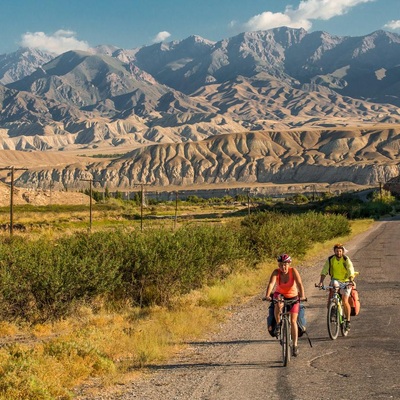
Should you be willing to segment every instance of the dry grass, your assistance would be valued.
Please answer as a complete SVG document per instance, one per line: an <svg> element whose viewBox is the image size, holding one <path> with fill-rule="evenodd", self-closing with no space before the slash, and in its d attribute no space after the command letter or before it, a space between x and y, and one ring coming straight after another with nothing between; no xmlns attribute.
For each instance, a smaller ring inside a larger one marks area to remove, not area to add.
<svg viewBox="0 0 400 400"><path fill-rule="evenodd" d="M95 313L89 308L83 308L78 311L75 317L56 324L42 324L25 330L22 334L26 337L35 338L26 343L13 346L13 352L3 348L0 357L2 364L7 367L3 372L2 385L5 396L0 398L66 398L71 395L67 388L78 387L91 377L96 376L100 379L97 384L107 386L130 379L133 371L155 363L161 363L183 348L188 340L198 338L215 329L227 315L224 306L233 302L243 301L259 290L265 279L266 268L262 267L247 274L234 275L216 286L193 292L186 296L176 299L174 307L167 309L156 307L145 311L126 307L118 313L112 314L105 311ZM27 367L21 376L18 365L22 358ZM11 325L3 328L5 332L10 335L13 331ZM49 397L37 393L38 388L49 394ZM37 388L31 387L28 382L37 382ZM16 360L15 351L20 354ZM18 396L18 389L23 393Z"/></svg>

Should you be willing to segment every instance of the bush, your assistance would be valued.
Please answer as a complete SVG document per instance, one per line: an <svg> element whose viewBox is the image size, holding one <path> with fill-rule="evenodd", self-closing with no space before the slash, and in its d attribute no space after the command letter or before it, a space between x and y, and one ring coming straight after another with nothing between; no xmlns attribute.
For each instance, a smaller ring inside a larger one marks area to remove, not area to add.
<svg viewBox="0 0 400 400"><path fill-rule="evenodd" d="M106 305L121 302L142 306L157 305L169 305L172 298L225 278L242 266L251 267L261 260L276 257L279 253L288 252L295 256L302 256L315 240L320 242L349 233L349 224L344 216L311 212L297 215L286 215L274 212L265 212L245 217L241 225L207 225L185 226L175 231L158 229L144 232L119 230L94 233L79 233L52 241L44 238L33 240L17 237L0 242L0 318L9 320L22 319L31 322L40 322L52 319L59 319L69 315L80 303L93 304L100 298L107 301Z"/></svg>
<svg viewBox="0 0 400 400"><path fill-rule="evenodd" d="M285 215L274 212L264 212L247 217L243 221L244 236L248 239L249 250L255 254L258 260L276 257L279 254L285 252L298 256L302 256L310 247L313 242L322 242L337 236L343 235L350 232L350 227L349 223L345 217L340 215L334 215L311 212L298 215Z"/></svg>
<svg viewBox="0 0 400 400"><path fill-rule="evenodd" d="M131 233L120 231L95 233L91 235L81 233L60 239L53 242L43 239L32 241L20 238L16 238L7 244L3 243L0 248L0 317L8 319L20 318L30 321L41 321L60 318L69 314L77 304L91 302L100 297L116 300L129 301L140 306L154 304L167 304L172 297L200 287L217 279L223 278L234 270L247 255L238 232L225 226L199 226L179 229L175 232L160 230L143 233L137 232Z"/></svg>

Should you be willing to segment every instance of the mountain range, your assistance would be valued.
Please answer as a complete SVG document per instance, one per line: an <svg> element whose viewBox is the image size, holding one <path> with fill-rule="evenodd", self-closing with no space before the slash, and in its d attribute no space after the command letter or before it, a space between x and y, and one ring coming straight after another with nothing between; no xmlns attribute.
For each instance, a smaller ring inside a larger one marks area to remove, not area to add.
<svg viewBox="0 0 400 400"><path fill-rule="evenodd" d="M282 27L266 31L248 32L215 43L195 35L183 40L131 49L102 45L85 52L70 51L58 56L34 49L20 49L14 53L0 55L0 151L30 151L39 157L44 152L74 153L74 160L57 165L31 167L18 178L20 184L56 181L73 186L78 176L89 175L118 187L126 187L138 182L161 185L234 182L334 182L345 180L360 184L373 184L399 175L400 129L400 35L380 30L362 37L337 37L329 34ZM116 154L113 160L96 162L85 157L75 160L78 154L90 155L94 153Z"/></svg>

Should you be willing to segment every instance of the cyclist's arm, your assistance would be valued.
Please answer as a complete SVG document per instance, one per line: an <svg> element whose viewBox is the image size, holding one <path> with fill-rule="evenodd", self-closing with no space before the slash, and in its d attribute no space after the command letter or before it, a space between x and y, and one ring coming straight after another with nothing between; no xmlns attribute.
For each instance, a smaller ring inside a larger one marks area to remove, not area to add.
<svg viewBox="0 0 400 400"><path fill-rule="evenodd" d="M299 295L300 299L305 299L305 295L304 288L301 277L299 273L296 268L293 268L293 273L294 279L299 291Z"/></svg>
<svg viewBox="0 0 400 400"><path fill-rule="evenodd" d="M348 259L347 257L346 265L347 263L347 267L349 278L349 280L353 282L355 277L355 273L353 264L349 257Z"/></svg>
<svg viewBox="0 0 400 400"><path fill-rule="evenodd" d="M325 278L328 275L329 271L329 259L327 259L323 267L320 275L320 279L319 286L322 286Z"/></svg>
<svg viewBox="0 0 400 400"><path fill-rule="evenodd" d="M270 277L270 278L266 291L266 297L267 299L271 297L271 294L274 287L276 283L278 271L276 268L272 273Z"/></svg>

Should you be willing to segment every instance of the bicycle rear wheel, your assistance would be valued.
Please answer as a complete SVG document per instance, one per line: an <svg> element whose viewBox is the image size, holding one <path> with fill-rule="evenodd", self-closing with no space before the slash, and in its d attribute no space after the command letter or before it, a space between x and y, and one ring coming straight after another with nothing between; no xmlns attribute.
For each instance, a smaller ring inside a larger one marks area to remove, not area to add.
<svg viewBox="0 0 400 400"><path fill-rule="evenodd" d="M339 313L337 305L333 302L330 302L328 307L327 320L327 326L329 335L332 340L334 340L338 337L340 325L338 312Z"/></svg>
<svg viewBox="0 0 400 400"><path fill-rule="evenodd" d="M290 326L289 322L287 318L282 319L282 327L281 338L282 350L283 366L287 366L290 360L291 349L290 336Z"/></svg>

